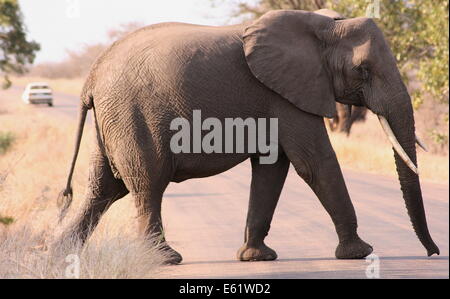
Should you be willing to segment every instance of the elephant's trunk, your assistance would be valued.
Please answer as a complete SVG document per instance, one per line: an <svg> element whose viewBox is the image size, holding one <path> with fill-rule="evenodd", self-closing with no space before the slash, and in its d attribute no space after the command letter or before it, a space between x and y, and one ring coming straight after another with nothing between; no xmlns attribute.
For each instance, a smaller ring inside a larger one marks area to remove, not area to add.
<svg viewBox="0 0 450 299"><path fill-rule="evenodd" d="M439 249L435 244L430 235L427 224L420 185L418 174L414 170L417 165L417 161L415 145L416 141L414 120L412 104L409 95L405 92L390 103L386 118L389 127L391 128L396 140L403 150L403 152L394 145L394 156L403 196L409 216L416 234L423 245L427 250L428 256L440 253Z"/></svg>

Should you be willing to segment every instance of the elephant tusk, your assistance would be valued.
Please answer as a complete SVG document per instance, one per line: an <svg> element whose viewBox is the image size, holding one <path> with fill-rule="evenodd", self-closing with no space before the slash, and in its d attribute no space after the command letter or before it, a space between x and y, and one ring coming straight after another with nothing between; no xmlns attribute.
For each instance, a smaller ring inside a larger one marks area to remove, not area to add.
<svg viewBox="0 0 450 299"><path fill-rule="evenodd" d="M411 160L405 151L399 143L392 130L387 120L382 116L378 116L381 125L388 138L392 145L394 149L401 158L412 171L418 175L418 169Z"/></svg>
<svg viewBox="0 0 450 299"><path fill-rule="evenodd" d="M416 138L416 142L424 151L428 152L428 148L424 142L416 135L415 138Z"/></svg>

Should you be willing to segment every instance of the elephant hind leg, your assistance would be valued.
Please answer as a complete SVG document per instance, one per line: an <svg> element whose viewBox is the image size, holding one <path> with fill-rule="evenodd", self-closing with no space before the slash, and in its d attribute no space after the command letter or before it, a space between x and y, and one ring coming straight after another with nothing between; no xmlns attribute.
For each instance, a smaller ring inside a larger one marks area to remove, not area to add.
<svg viewBox="0 0 450 299"><path fill-rule="evenodd" d="M103 152L100 144L98 141L91 155L88 188L84 205L79 213L64 232L61 241L67 241L68 239L73 242L78 242L82 245L90 235L97 225L101 217L114 202L128 194L129 192L122 180L115 178L113 174L107 158Z"/></svg>
<svg viewBox="0 0 450 299"><path fill-rule="evenodd" d="M138 144L133 140L129 140L119 147L117 151L117 157L118 165L122 166L119 170L125 184L132 194L137 210L137 218L139 233L153 245L158 246L165 254L167 263L172 264L179 264L182 260L182 256L168 245L165 238L161 214L161 209L163 194L171 179L172 171L172 161L163 155L156 158L154 154L154 148L151 143L142 142ZM136 168L136 161L139 161L139 166ZM133 148L132 153L127 149Z"/></svg>
<svg viewBox="0 0 450 299"><path fill-rule="evenodd" d="M182 260L182 256L176 251L169 246L166 240L161 215L161 210L163 191L165 191L160 189L161 185L157 187L154 187L147 190L141 190L138 192L132 194L135 199L138 215L138 222L140 234L155 246L159 247L166 257L166 264L179 264Z"/></svg>

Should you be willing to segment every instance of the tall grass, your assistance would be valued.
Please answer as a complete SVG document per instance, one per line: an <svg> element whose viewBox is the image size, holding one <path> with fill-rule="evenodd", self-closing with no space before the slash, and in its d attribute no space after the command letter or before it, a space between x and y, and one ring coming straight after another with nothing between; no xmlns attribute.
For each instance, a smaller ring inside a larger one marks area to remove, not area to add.
<svg viewBox="0 0 450 299"><path fill-rule="evenodd" d="M0 278L146 278L150 278L157 273L163 257L157 247L152 247L143 239L131 236L128 231L124 230L112 235L105 230L87 243L85 247L81 247L77 240L66 242L55 250L45 250L45 241L48 237L46 230L37 231L29 225L22 225L0 234Z"/></svg>

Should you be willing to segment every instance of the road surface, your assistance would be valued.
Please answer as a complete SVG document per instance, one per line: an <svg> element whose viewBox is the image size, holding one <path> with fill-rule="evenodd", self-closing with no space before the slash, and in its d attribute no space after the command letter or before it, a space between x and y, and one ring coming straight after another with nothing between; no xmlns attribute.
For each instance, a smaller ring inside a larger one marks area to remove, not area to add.
<svg viewBox="0 0 450 299"><path fill-rule="evenodd" d="M163 217L167 239L173 247L183 255L184 260L181 265L163 267L157 277L162 278L366 278L366 272L378 274L382 278L449 278L449 185L422 183L425 205L431 234L441 250L441 255L428 258L425 251L412 230L402 199L398 181L394 178L384 177L344 170L347 185L358 216L360 236L374 247L374 253L380 260L335 260L334 255L337 238L330 219L310 189L296 174L291 167L266 243L277 251L279 260L271 262L240 262L235 260L236 251L242 245L248 199L251 172L249 163L245 162L229 171L210 178L192 180L178 184L171 184L165 194L163 205ZM38 113L45 113L52 116L76 118L79 97L55 93L55 107L30 107ZM7 102L18 101L22 88L15 87L5 92L0 90L0 107Z"/></svg>

